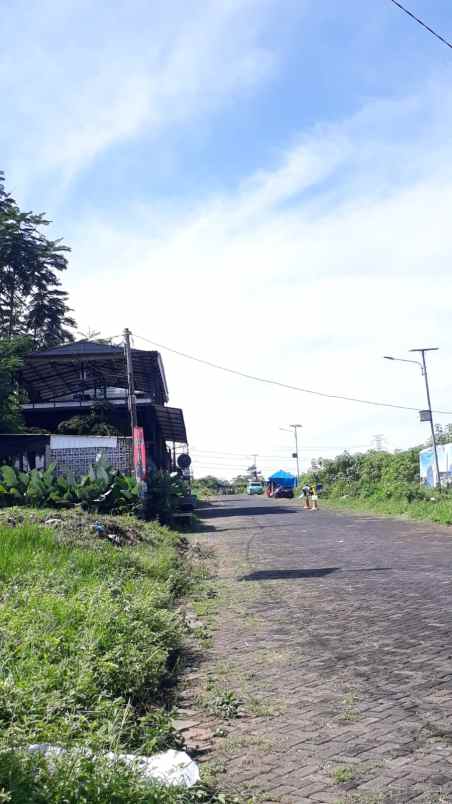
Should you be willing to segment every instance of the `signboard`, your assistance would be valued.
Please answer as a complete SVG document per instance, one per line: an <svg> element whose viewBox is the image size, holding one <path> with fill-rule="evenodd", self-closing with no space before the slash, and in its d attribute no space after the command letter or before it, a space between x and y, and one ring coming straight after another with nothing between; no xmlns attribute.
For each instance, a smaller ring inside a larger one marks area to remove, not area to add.
<svg viewBox="0 0 452 804"><path fill-rule="evenodd" d="M430 447L422 450L419 455L420 463L420 477L423 484L433 487L435 486L436 472L433 449L434 448ZM452 443L448 444L441 444L437 445L437 451L441 485L446 485L452 481Z"/></svg>
<svg viewBox="0 0 452 804"><path fill-rule="evenodd" d="M50 449L55 450L77 449L107 448L116 449L118 445L118 441L117 437L97 436L63 435L50 435Z"/></svg>
<svg viewBox="0 0 452 804"><path fill-rule="evenodd" d="M432 415L431 410L427 409L429 410L423 410L419 411L420 419L421 422L426 421L432 421Z"/></svg>
<svg viewBox="0 0 452 804"><path fill-rule="evenodd" d="M133 463L137 480L144 482L147 472L146 451L144 437L144 432L142 427L135 427L133 431Z"/></svg>

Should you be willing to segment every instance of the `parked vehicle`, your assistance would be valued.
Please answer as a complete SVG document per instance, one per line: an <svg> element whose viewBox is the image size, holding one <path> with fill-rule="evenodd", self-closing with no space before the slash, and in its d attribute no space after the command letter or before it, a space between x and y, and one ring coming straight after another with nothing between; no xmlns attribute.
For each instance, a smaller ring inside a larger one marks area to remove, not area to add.
<svg viewBox="0 0 452 804"><path fill-rule="evenodd" d="M263 484L259 481L249 481L247 488L247 494L250 495L259 494L257 495L263 494L264 490Z"/></svg>
<svg viewBox="0 0 452 804"><path fill-rule="evenodd" d="M279 486L274 491L272 496L276 498L287 498L291 499L294 497L294 493L293 488Z"/></svg>
<svg viewBox="0 0 452 804"><path fill-rule="evenodd" d="M283 497L288 498L293 498L294 494L294 490L297 484L297 478L293 475L280 469L268 478L267 487L267 496L272 497L279 498Z"/></svg>

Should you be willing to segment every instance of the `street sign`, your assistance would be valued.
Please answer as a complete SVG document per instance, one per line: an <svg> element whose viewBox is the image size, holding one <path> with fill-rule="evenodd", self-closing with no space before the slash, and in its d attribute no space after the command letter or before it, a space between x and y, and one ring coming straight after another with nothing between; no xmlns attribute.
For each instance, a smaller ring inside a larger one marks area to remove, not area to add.
<svg viewBox="0 0 452 804"><path fill-rule="evenodd" d="M296 459L298 458L298 454L296 453L292 453L292 458Z"/></svg>
<svg viewBox="0 0 452 804"><path fill-rule="evenodd" d="M191 459L189 455L185 453L183 453L178 456L177 462L178 466L183 470L185 470L189 468L191 464Z"/></svg>
<svg viewBox="0 0 452 804"><path fill-rule="evenodd" d="M431 422L432 420L432 414L430 409L426 410L423 410L419 411L420 419L421 422L427 421Z"/></svg>

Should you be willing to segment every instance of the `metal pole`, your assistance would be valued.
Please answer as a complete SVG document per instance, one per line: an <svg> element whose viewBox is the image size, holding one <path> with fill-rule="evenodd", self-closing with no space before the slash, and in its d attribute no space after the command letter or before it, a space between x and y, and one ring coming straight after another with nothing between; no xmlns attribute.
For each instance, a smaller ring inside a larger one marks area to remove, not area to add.
<svg viewBox="0 0 452 804"><path fill-rule="evenodd" d="M131 332L127 327L124 331L124 346L127 370L128 390L128 404L130 416L132 436L133 436L135 427L137 427L137 410L134 380L133 366L132 359L130 341Z"/></svg>
<svg viewBox="0 0 452 804"><path fill-rule="evenodd" d="M296 459L297 475L297 486L299 482L300 473L299 464L298 442L298 437L297 432L298 426L294 426L295 444Z"/></svg>
<svg viewBox="0 0 452 804"><path fill-rule="evenodd" d="M297 485L298 485L300 474L299 454L298 449L298 437L297 430L303 426L299 424L293 424L289 426L294 429L295 443L296 466L297 474Z"/></svg>
<svg viewBox="0 0 452 804"><path fill-rule="evenodd" d="M432 437L432 443L434 454L436 473L436 481L435 486L441 486L439 466L437 446L433 418L432 410L429 387L425 354L425 349L420 350L422 357L423 371L425 382L427 396L428 406L430 413L430 422Z"/></svg>

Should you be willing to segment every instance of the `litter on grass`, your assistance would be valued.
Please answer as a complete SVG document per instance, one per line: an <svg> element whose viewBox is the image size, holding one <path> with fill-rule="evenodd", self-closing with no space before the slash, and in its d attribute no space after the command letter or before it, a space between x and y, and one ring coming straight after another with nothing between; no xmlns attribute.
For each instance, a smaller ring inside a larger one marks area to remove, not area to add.
<svg viewBox="0 0 452 804"><path fill-rule="evenodd" d="M118 754L111 752L100 755L113 763L120 762L132 768L145 779L151 782L158 782L167 786L191 787L198 783L200 779L198 765L184 752L171 749L164 752L148 757L131 754ZM45 755L49 760L56 759L70 753L77 753L87 757L96 757L89 749L77 749L70 751L61 747L44 743L29 745L29 751L33 753L39 752Z"/></svg>

